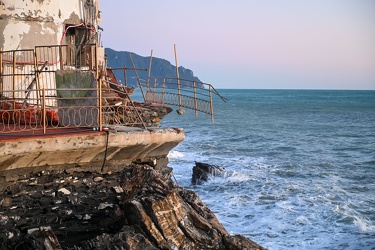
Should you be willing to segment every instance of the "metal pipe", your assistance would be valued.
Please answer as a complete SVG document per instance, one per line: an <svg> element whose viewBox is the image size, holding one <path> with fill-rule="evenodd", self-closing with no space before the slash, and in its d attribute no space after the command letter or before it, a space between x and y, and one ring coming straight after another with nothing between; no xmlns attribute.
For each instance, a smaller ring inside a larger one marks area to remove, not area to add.
<svg viewBox="0 0 375 250"><path fill-rule="evenodd" d="M2 95L3 87L3 78L2 73L3 75L3 50L4 49L0 48L0 92Z"/></svg>
<svg viewBox="0 0 375 250"><path fill-rule="evenodd" d="M62 47L60 44L59 49L59 58L60 66L60 70L63 70L64 69L63 58Z"/></svg>
<svg viewBox="0 0 375 250"><path fill-rule="evenodd" d="M198 117L197 103L196 94L197 94L196 91L196 83L195 80L193 84L194 90L194 102L195 116Z"/></svg>
<svg viewBox="0 0 375 250"><path fill-rule="evenodd" d="M214 123L214 115L213 106L212 93L212 89L211 84L209 88L210 102L210 108L212 123Z"/></svg>
<svg viewBox="0 0 375 250"><path fill-rule="evenodd" d="M125 66L124 67L118 68L111 68L109 69L116 70L134 70L147 71L147 69L145 68L129 68Z"/></svg>
<svg viewBox="0 0 375 250"><path fill-rule="evenodd" d="M43 99L42 108L43 116L42 114L43 128L43 133L46 134L46 126L47 128L46 123L46 101L45 99L46 93L44 85L42 91Z"/></svg>
<svg viewBox="0 0 375 250"><path fill-rule="evenodd" d="M127 81L126 70L126 66L125 64L123 69L124 77L124 86L127 87Z"/></svg>
<svg viewBox="0 0 375 250"><path fill-rule="evenodd" d="M131 54L129 54L134 70L136 75L139 87L140 87L144 102L145 101L146 101L142 86L140 82L140 80L134 64L133 58L132 58Z"/></svg>
<svg viewBox="0 0 375 250"><path fill-rule="evenodd" d="M13 81L12 80L13 84L13 90L16 90L16 78L14 76L16 68L16 51L13 51L13 72L12 70L13 75L12 79ZM13 101L15 98L15 92L13 92ZM14 101L13 106L15 106L15 102Z"/></svg>
<svg viewBox="0 0 375 250"><path fill-rule="evenodd" d="M148 90L149 86L151 73L152 65L152 60L153 50L151 50L150 60L149 67L148 75L147 86L146 84L147 88L146 91Z"/></svg>
<svg viewBox="0 0 375 250"><path fill-rule="evenodd" d="M37 93L36 91L37 99L37 105L40 105L40 100L39 100L42 93L41 92L40 87L39 76L37 72L39 71L38 62L37 49L36 47L33 53L34 53L34 61L35 77L36 85ZM41 69L42 71L47 62L47 61L46 61ZM25 100L25 102L27 98L26 96Z"/></svg>
<svg viewBox="0 0 375 250"><path fill-rule="evenodd" d="M179 77L178 62L176 48L176 44L174 44L175 63L176 65L176 72L178 88L178 95L179 109L181 113L182 107L181 92L180 79Z"/></svg>
<svg viewBox="0 0 375 250"><path fill-rule="evenodd" d="M31 83L30 84L27 88L26 90L26 94L22 105L21 108L22 109L24 108L26 104L31 92L34 87L34 83L36 83L37 87L37 93L39 88L40 89L38 85L39 85L39 79L40 73L46 65L47 64L47 60L42 66L40 70L38 69L36 69L35 76ZM37 102L39 106L39 99L37 95ZM44 85L43 87L45 87Z"/></svg>
<svg viewBox="0 0 375 250"><path fill-rule="evenodd" d="M157 80L158 79L154 78L154 85L153 98L153 102L156 102L156 94L157 84Z"/></svg>
<svg viewBox="0 0 375 250"><path fill-rule="evenodd" d="M164 100L165 92L164 94L165 90L165 87L166 79L165 76L163 80L162 91L162 105L164 105Z"/></svg>
<svg viewBox="0 0 375 250"><path fill-rule="evenodd" d="M98 50L98 46L99 45L95 44L95 75L97 83L97 88L99 92L99 115L98 119L99 125L98 123L100 131L102 131L103 120L102 113L102 80L99 76L98 59L97 61Z"/></svg>

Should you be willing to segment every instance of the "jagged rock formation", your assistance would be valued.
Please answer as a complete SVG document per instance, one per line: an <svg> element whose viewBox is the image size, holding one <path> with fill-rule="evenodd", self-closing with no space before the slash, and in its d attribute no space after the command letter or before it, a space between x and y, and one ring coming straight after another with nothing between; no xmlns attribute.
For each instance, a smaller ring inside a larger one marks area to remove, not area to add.
<svg viewBox="0 0 375 250"><path fill-rule="evenodd" d="M193 185L198 185L202 184L207 181L212 177L215 176L221 176L225 173L225 169L219 166L214 165L205 163L197 162L195 162L195 166L193 167L192 182Z"/></svg>
<svg viewBox="0 0 375 250"><path fill-rule="evenodd" d="M170 178L172 170L167 167L156 169L151 163L133 164L116 173L70 172L66 170L58 173L48 172L40 172L33 174L29 174L9 185L2 191L0 210L0 249L159 249L264 249L244 236L231 236L195 193L175 185Z"/></svg>

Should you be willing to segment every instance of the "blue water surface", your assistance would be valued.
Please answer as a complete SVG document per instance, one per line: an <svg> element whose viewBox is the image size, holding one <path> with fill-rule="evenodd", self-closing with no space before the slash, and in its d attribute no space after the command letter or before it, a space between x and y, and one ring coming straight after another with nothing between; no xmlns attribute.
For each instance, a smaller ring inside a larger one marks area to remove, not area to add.
<svg viewBox="0 0 375 250"><path fill-rule="evenodd" d="M179 117L174 111L162 121L162 127L183 127L187 138L169 154L170 166L174 168L175 177L180 185L197 192L205 203L217 216L230 233L241 234L270 249L375 249L375 91L293 90L219 90L229 101L225 103L216 97L214 107L215 121L212 125L210 116L200 113L197 119L193 111ZM225 167L226 172L223 176L213 178L202 186L194 186L190 183L194 160Z"/></svg>

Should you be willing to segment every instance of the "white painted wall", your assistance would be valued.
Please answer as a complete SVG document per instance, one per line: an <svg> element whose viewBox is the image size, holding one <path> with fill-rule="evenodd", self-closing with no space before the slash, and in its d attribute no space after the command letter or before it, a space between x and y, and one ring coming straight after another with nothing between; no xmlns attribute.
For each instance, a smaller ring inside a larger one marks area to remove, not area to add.
<svg viewBox="0 0 375 250"><path fill-rule="evenodd" d="M92 5L97 6L97 0L0 0L0 16L3 16L0 20L0 45L3 50L28 49L35 47L37 45L59 45L62 37L67 24L79 24L86 19L86 24L92 26L96 31L97 23L96 18L97 12L97 8L91 9L86 7Z"/></svg>

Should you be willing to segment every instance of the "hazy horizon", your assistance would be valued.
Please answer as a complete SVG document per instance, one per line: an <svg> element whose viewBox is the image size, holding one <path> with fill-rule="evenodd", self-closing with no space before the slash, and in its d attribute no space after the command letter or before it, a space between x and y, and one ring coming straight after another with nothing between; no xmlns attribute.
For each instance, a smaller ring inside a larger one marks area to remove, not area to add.
<svg viewBox="0 0 375 250"><path fill-rule="evenodd" d="M348 0L316 1L302 2L294 0L278 1L274 0L262 1L240 0L235 2L219 1L212 3L194 0L184 3L171 1L151 2L118 2L109 0L99 2L103 22L99 24L104 30L102 36L103 46L119 51L130 51L143 56L150 56L153 49L153 57L165 59L175 65L173 44L177 46L178 65L191 69L200 80L222 89L311 89L334 90L375 90L375 1L367 0L352 1Z"/></svg>

